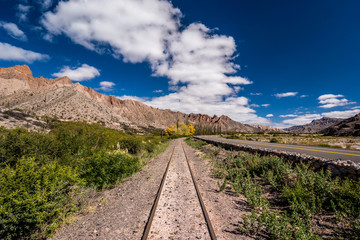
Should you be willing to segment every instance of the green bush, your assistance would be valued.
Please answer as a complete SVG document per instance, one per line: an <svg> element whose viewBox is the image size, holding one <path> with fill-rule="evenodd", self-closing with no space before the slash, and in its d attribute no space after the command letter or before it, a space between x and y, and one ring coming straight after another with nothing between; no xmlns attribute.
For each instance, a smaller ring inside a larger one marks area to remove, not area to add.
<svg viewBox="0 0 360 240"><path fill-rule="evenodd" d="M131 135L111 129L103 127L98 124L88 124L84 122L65 122L51 121L52 130L48 133L29 132L23 129L8 130L0 127L0 239L14 239L23 238L27 239L40 238L46 238L60 224L67 214L75 211L74 195L78 185L82 187L93 186L99 190L113 186L122 179L141 169L144 160L154 156L164 149L165 144L160 144L167 138ZM130 154L125 154L122 150L127 150Z"/></svg>
<svg viewBox="0 0 360 240"><path fill-rule="evenodd" d="M120 147L121 149L125 149L131 154L136 154L140 153L140 152L143 148L142 138L141 140L139 137L129 136L127 137L125 137L119 141Z"/></svg>
<svg viewBox="0 0 360 240"><path fill-rule="evenodd" d="M276 138L271 138L270 141L270 143L279 143L279 140Z"/></svg>
<svg viewBox="0 0 360 240"><path fill-rule="evenodd" d="M82 160L80 168L80 177L84 179L87 185L96 187L98 189L112 187L122 179L138 171L141 167L141 163L139 158L135 157L125 154L114 154L110 153L100 152Z"/></svg>
<svg viewBox="0 0 360 240"><path fill-rule="evenodd" d="M42 133L30 132L23 129L15 129L1 133L0 150L0 162L13 162L17 159L23 156L36 156L43 155L58 156L60 151L58 143L54 137Z"/></svg>
<svg viewBox="0 0 360 240"><path fill-rule="evenodd" d="M204 141L198 140L195 141L191 139L193 138L187 138L185 141L189 146L200 149L202 147L206 145L207 145L209 144Z"/></svg>
<svg viewBox="0 0 360 240"><path fill-rule="evenodd" d="M25 157L18 160L15 167L8 166L0 170L0 239L10 239L27 238L31 235L39 236L47 234L60 224L64 215L75 210L75 204L72 200L73 195L76 194L76 185L82 184L75 170L65 166L61 166L55 162L50 161L38 162L35 158Z"/></svg>

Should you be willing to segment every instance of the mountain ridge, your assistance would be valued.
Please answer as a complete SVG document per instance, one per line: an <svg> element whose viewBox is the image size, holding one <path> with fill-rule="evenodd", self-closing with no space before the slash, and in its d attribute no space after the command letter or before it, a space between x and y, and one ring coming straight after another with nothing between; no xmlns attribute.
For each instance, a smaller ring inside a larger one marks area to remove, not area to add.
<svg viewBox="0 0 360 240"><path fill-rule="evenodd" d="M30 68L26 65L5 68L0 68L0 107L7 109L22 109L30 113L41 116L48 116L57 117L62 120L72 120L76 121L83 120L91 122L98 122L104 125L118 129L133 129L138 131L147 130L162 130L178 122L187 122L197 125L203 125L211 128L215 128L230 132L250 132L252 133L261 131L268 132L283 132L283 130L269 126L244 124L233 120L228 117L223 115L219 117L215 115L212 117L206 114L192 113L188 114L174 111L167 109L164 110L152 107L140 102L133 100L122 100L112 96L100 93L89 87L84 86L79 83L74 83L67 77L62 77L53 79L49 79L42 77L34 77Z"/></svg>
<svg viewBox="0 0 360 240"><path fill-rule="evenodd" d="M307 124L289 127L284 129L286 131L294 133L317 133L322 130L338 123L344 120L344 119L339 118L335 118L323 117L324 118L316 119Z"/></svg>
<svg viewBox="0 0 360 240"><path fill-rule="evenodd" d="M320 133L321 133L328 136L360 136L360 113L350 118L344 120L334 125L320 131Z"/></svg>

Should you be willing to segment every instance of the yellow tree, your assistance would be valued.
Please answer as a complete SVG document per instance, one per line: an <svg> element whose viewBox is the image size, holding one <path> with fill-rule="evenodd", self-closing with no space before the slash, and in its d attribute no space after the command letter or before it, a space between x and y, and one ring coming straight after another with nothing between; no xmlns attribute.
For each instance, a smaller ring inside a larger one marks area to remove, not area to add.
<svg viewBox="0 0 360 240"><path fill-rule="evenodd" d="M170 127L165 130L165 134L166 136L175 135L176 133L176 127L172 125Z"/></svg>
<svg viewBox="0 0 360 240"><path fill-rule="evenodd" d="M194 135L195 133L195 129L193 125L191 124L188 125L188 130L189 134L187 135Z"/></svg>
<svg viewBox="0 0 360 240"><path fill-rule="evenodd" d="M178 123L176 125L172 125L164 131L166 136L176 135L185 136L194 135L195 131L195 129L193 125L192 124Z"/></svg>

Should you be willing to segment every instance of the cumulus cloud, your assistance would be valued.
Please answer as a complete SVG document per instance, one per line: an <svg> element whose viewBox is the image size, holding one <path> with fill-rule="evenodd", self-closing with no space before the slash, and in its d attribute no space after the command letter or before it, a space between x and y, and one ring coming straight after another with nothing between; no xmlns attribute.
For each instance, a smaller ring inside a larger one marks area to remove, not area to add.
<svg viewBox="0 0 360 240"><path fill-rule="evenodd" d="M308 95L301 95L300 98L304 98L308 97Z"/></svg>
<svg viewBox="0 0 360 240"><path fill-rule="evenodd" d="M3 28L12 38L23 41L27 41L27 37L23 31L19 29L17 25L13 23L11 23L0 21L0 28Z"/></svg>
<svg viewBox="0 0 360 240"><path fill-rule="evenodd" d="M274 117L274 115L272 114L267 114L266 116L267 118L272 117Z"/></svg>
<svg viewBox="0 0 360 240"><path fill-rule="evenodd" d="M255 96L260 96L264 94L260 93L250 93L250 95Z"/></svg>
<svg viewBox="0 0 360 240"><path fill-rule="evenodd" d="M251 80L235 75L240 67L233 63L237 45L232 37L218 34L201 23L194 23L184 27L181 23L182 13L168 1L160 0L111 0L105 1L87 0L60 1L54 11L45 13L41 21L49 34L56 35L64 34L77 43L100 54L109 53L130 63L149 62L154 76L169 77L169 89L173 92L167 95L146 100L147 104L160 108L167 108L188 113L193 112L212 114L225 114L238 121L253 123L269 123L268 119L258 117L249 104L249 99L237 95L241 89L240 85L252 84Z"/></svg>
<svg viewBox="0 0 360 240"><path fill-rule="evenodd" d="M72 0L58 3L55 12L46 12L41 22L49 32L54 35L65 34L75 42L89 49L104 53L106 46L111 46L110 52L117 57L123 56L124 60L134 63L149 61L154 65L158 61L167 57L166 50L166 41L171 40L173 33L177 31L179 24L178 18L180 15L180 11L172 6L169 2L160 0L124 0L120 1L116 0L99 1L95 0Z"/></svg>
<svg viewBox="0 0 360 240"><path fill-rule="evenodd" d="M325 94L318 97L318 98L320 106L318 107L323 108L330 108L342 106L348 105L353 103L347 101L349 100L343 97L345 96L338 94L339 95L329 94Z"/></svg>
<svg viewBox="0 0 360 240"><path fill-rule="evenodd" d="M65 66L59 71L60 72L54 73L51 75L57 77L62 77L66 76L70 78L71 80L76 81L85 81L90 80L98 76L100 76L100 74L99 70L94 67L90 66L86 64L82 64L80 67L74 68L70 68L69 66Z"/></svg>
<svg viewBox="0 0 360 240"><path fill-rule="evenodd" d="M21 4L18 4L17 7L17 11L16 15L19 19L20 22L24 22L28 21L28 15L31 10L32 7L30 6L25 5Z"/></svg>
<svg viewBox="0 0 360 240"><path fill-rule="evenodd" d="M262 107L269 107L271 105L269 104L261 104Z"/></svg>
<svg viewBox="0 0 360 240"><path fill-rule="evenodd" d="M1 60L10 61L20 61L28 63L31 63L35 61L46 60L50 58L48 55L35 52L23 49L9 44L0 42L0 58Z"/></svg>
<svg viewBox="0 0 360 240"><path fill-rule="evenodd" d="M99 83L100 87L101 88L97 88L103 91L108 91L106 92L112 91L114 90L114 86L117 85L113 82L107 81L103 81Z"/></svg>
<svg viewBox="0 0 360 240"><path fill-rule="evenodd" d="M284 93L278 93L273 95L278 98L288 97L292 97L297 95L299 93L297 92L288 92Z"/></svg>
<svg viewBox="0 0 360 240"><path fill-rule="evenodd" d="M152 92L157 93L162 93L164 91L162 90L155 90Z"/></svg>

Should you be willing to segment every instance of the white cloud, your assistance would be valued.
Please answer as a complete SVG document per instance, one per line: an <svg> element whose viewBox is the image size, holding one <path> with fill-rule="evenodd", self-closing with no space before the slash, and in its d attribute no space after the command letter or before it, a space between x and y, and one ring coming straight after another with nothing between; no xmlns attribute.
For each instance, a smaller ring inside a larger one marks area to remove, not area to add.
<svg viewBox="0 0 360 240"><path fill-rule="evenodd" d="M114 96L118 98L118 99L125 100L133 100L141 102L145 102L150 98L145 97L141 97L133 96L124 95L122 96Z"/></svg>
<svg viewBox="0 0 360 240"><path fill-rule="evenodd" d="M25 5L21 4L18 4L17 7L17 11L16 15L19 19L20 22L24 22L28 21L28 15L31 10L32 7L30 6Z"/></svg>
<svg viewBox="0 0 360 240"><path fill-rule="evenodd" d="M255 96L260 96L264 94L260 93L250 93L250 95Z"/></svg>
<svg viewBox="0 0 360 240"><path fill-rule="evenodd" d="M178 29L179 21L177 20L180 15L180 11L172 6L169 2L160 0L121 0L123 1L113 0L102 1L94 0L72 0L64 2L59 2L54 12L46 12L41 22L51 34L58 35L63 33L69 37L75 42L89 49L100 52L109 51L104 48L111 46L110 52L117 57L123 56L124 60L134 63L148 61L155 65L159 60L167 58L166 49L166 43Z"/></svg>
<svg viewBox="0 0 360 240"><path fill-rule="evenodd" d="M273 95L278 98L289 97L295 96L299 93L297 92L288 92L284 93L278 93Z"/></svg>
<svg viewBox="0 0 360 240"><path fill-rule="evenodd" d="M293 125L302 125L310 123L313 120L321 118L323 116L320 114L306 114L304 115L298 116L292 119L288 119L283 121L284 124Z"/></svg>
<svg viewBox="0 0 360 240"><path fill-rule="evenodd" d="M301 95L300 98L304 98L308 97L308 95Z"/></svg>
<svg viewBox="0 0 360 240"><path fill-rule="evenodd" d="M271 105L269 104L261 104L262 107L269 107Z"/></svg>
<svg viewBox="0 0 360 240"><path fill-rule="evenodd" d="M162 90L155 90L152 92L157 93L162 93L164 91Z"/></svg>
<svg viewBox="0 0 360 240"><path fill-rule="evenodd" d="M82 64L81 67L75 68L73 68L73 69L68 66L64 66L58 73L53 73L52 76L59 77L67 76L68 77L72 80L75 81L85 81L90 80L98 76L100 76L100 74L99 70L94 67L90 66L86 64Z"/></svg>
<svg viewBox="0 0 360 240"><path fill-rule="evenodd" d="M349 118L354 116L359 113L360 113L360 109L356 109L354 110L337 111L335 111L324 113L321 115L325 117L338 118Z"/></svg>
<svg viewBox="0 0 360 240"><path fill-rule="evenodd" d="M318 107L323 108L330 108L342 106L348 105L354 103L347 101L349 100L343 97L345 96L338 94L340 95L329 94L325 94L318 97L318 98L320 106Z"/></svg>
<svg viewBox="0 0 360 240"><path fill-rule="evenodd" d="M36 0L37 2L40 6L43 11L47 10L48 9L54 4L55 0Z"/></svg>
<svg viewBox="0 0 360 240"><path fill-rule="evenodd" d="M50 58L48 55L35 52L23 49L6 43L1 43L0 41L0 58L1 60L10 61L23 61L21 62L31 63L35 61L46 60Z"/></svg>
<svg viewBox="0 0 360 240"><path fill-rule="evenodd" d="M279 117L283 118L292 117L296 117L299 115L293 114L289 114L285 115L280 115Z"/></svg>
<svg viewBox="0 0 360 240"><path fill-rule="evenodd" d="M99 90L110 92L108 91L112 91L115 89L113 88L116 84L113 82L107 81L103 81L99 83L100 87L99 89L101 89Z"/></svg>
<svg viewBox="0 0 360 240"><path fill-rule="evenodd" d="M274 115L272 114L267 114L266 116L267 118L272 117L274 117Z"/></svg>
<svg viewBox="0 0 360 240"><path fill-rule="evenodd" d="M338 94L339 95L329 94L325 94L320 96L319 95L318 100L323 100L335 98L340 98L344 97L344 95Z"/></svg>
<svg viewBox="0 0 360 240"><path fill-rule="evenodd" d="M11 23L0 21L0 27L4 29L12 38L23 41L27 41L27 37L23 31L19 29L17 25L13 23Z"/></svg>
<svg viewBox="0 0 360 240"><path fill-rule="evenodd" d="M51 35L65 34L75 42L89 49L102 54L109 53L118 58L122 57L124 61L133 63L144 62L149 62L155 76L165 76L169 78L169 89L174 92L168 95L154 98L146 101L147 104L160 108L167 108L188 113L193 112L198 112L210 114L225 114L238 121L253 123L269 123L268 119L258 117L253 109L248 105L249 99L236 96L241 89L240 85L252 84L251 80L235 75L240 67L233 63L236 50L236 45L233 37L215 34L214 31L199 23L194 23L184 27L180 22L182 14L179 9L173 7L169 1L159 0L110 0L106 1L88 0L70 0L60 2L54 11L45 13L41 22Z"/></svg>

